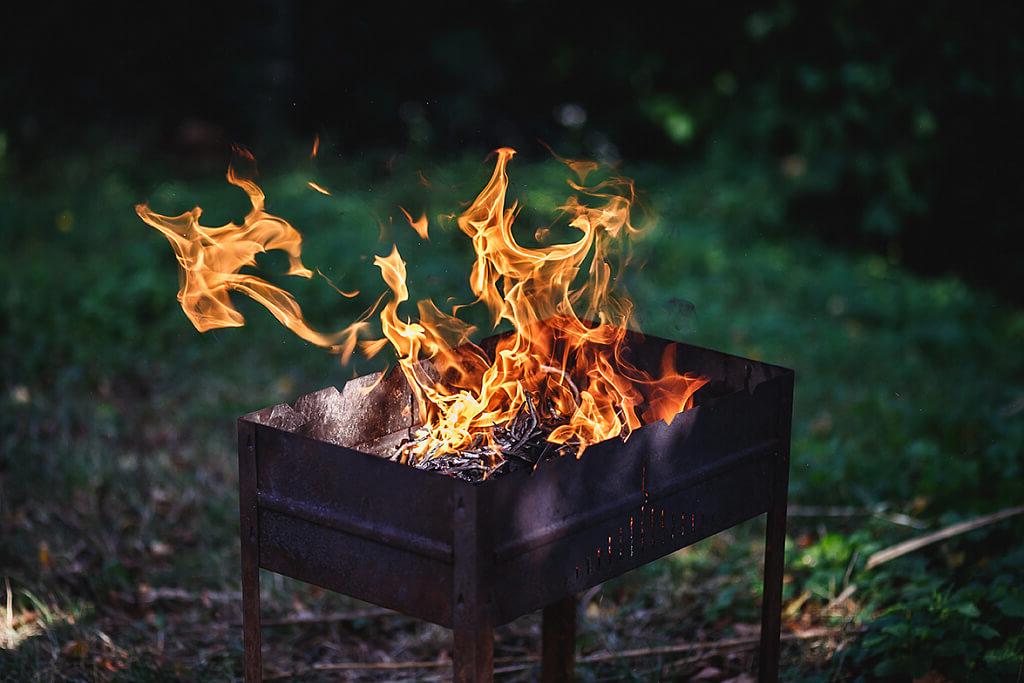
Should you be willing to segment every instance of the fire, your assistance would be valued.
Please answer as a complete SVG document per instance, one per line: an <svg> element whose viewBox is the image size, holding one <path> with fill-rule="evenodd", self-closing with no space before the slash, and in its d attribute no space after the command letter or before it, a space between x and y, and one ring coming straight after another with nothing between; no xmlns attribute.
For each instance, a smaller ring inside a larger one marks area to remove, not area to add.
<svg viewBox="0 0 1024 683"><path fill-rule="evenodd" d="M532 247L521 244L512 233L520 205L508 199L508 166L516 151L504 148L497 150L493 174L473 202L455 219L459 228L472 242L475 258L468 278L476 303L486 307L492 326L511 326L491 354L469 341L476 328L458 317L461 305L446 313L428 299L418 301L418 320L404 320L397 309L411 298L406 281L406 264L395 245L388 255L373 259L389 291L354 324L337 333L323 334L307 326L298 305L289 293L255 276L239 273L262 251L282 248L290 257L289 275L312 277L300 260L301 236L289 223L264 212L264 196L256 185L229 170L228 181L247 192L253 207L243 224L210 229L199 225L200 208L175 217L159 216L140 204L139 215L168 238L178 258L181 277L180 303L197 330L243 325L242 316L231 306L229 291L251 295L298 336L342 354L345 361L358 343L368 357L390 345L418 403L422 425L417 438L404 445L399 459L415 464L470 449L500 463L509 432L523 417L548 426L546 441L579 457L589 445L615 437L625 438L645 423L671 420L692 405L693 395L707 380L676 369L674 344L666 347L659 372L647 373L629 361L625 334L632 317L632 302L614 287L618 270L628 261L629 241L641 231L630 220L637 196L631 179L613 178L587 185L587 178L599 168L592 162L558 158L576 174L568 183L573 192L557 210L561 219L579 234L574 241ZM357 340L368 333L369 319L379 306L382 338ZM406 220L426 240L427 216L416 219L402 207Z"/></svg>
<svg viewBox="0 0 1024 683"><path fill-rule="evenodd" d="M411 214L404 207L399 207L409 224L422 239L429 239L428 234L428 218L424 212L418 219L413 219Z"/></svg>
<svg viewBox="0 0 1024 683"><path fill-rule="evenodd" d="M289 222L265 212L265 194L252 180L241 176L230 166L226 175L229 183L243 190L250 200L251 209L241 225L231 223L218 227L207 227L200 224L202 209L198 206L178 216L165 216L155 213L142 203L134 208L143 221L161 232L169 241L179 263L179 291L177 297L185 314L200 333L219 328L244 326L244 318L230 301L230 292L235 291L246 295L262 305L281 323L304 340L340 353L347 360L356 345L358 333L368 326L364 318L340 331L326 334L313 329L305 320L300 306L289 292L257 276L240 272L245 266L255 266L257 254L273 250L285 251L289 261L288 275L310 279L314 274L301 261L301 235ZM341 293L346 296L358 294Z"/></svg>

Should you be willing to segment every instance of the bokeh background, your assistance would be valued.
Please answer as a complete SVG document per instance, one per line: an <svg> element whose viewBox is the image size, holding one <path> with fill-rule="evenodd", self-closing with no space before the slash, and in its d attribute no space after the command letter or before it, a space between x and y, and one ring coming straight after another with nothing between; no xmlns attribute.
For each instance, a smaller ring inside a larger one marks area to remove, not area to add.
<svg viewBox="0 0 1024 683"><path fill-rule="evenodd" d="M243 5L83 6L71 3L11 11L0 53L0 273L0 428L0 678L15 680L224 680L241 671L233 417L378 367L386 359L347 366L296 339L250 302L238 300L248 326L199 335L177 307L175 261L165 240L138 220L132 205L144 201L165 214L203 205L207 225L241 219L247 203L222 177L236 143L254 152L270 211L291 221L305 236L305 261L361 297L341 299L321 280L288 282L276 253L260 260L260 274L293 290L314 323L328 330L348 323L384 289L369 261L396 243L410 262L412 296L466 297L469 253L459 230L434 220L426 243L404 224L398 205L438 217L472 198L490 173L486 153L505 144L520 150L511 170L525 225L542 221L565 195L564 170L547 152L597 159L638 180L650 229L636 246L643 265L626 276L644 330L792 367L798 376L785 611L787 680L1013 680L1024 664L1024 528L1019 518L983 527L868 571L871 552L965 519L1024 502L1024 259L1017 241L1024 192L1019 128L1024 116L1024 29L1020 4L741 3L577 9L524 0L467 8L260 2ZM749 636L758 616L761 522L754 522L660 561L585 596L578 649L583 654L707 640L707 651L580 665L581 680L744 679L755 663L750 648L712 645ZM340 661L431 660L448 648L446 632L278 578L267 582L270 670L308 680L338 675L309 668ZM497 654L523 660L507 679L530 681L539 625L526 618L502 631ZM353 681L394 678L369 669L346 673Z"/></svg>

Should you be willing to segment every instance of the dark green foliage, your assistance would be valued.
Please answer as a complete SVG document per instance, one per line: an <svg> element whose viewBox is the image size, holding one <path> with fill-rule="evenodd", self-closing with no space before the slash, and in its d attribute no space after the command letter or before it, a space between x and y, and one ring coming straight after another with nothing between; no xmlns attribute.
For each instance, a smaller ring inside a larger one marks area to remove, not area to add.
<svg viewBox="0 0 1024 683"><path fill-rule="evenodd" d="M923 561L905 562L914 572L891 570L882 573L872 582L881 595L894 594L899 598L871 622L863 638L845 657L869 679L899 680L921 676L930 671L939 671L952 680L990 681L1012 680L1024 665L1024 591L1021 587L1021 578L1024 573L1024 547L1019 541L1002 555L987 562L971 562L969 576L965 583L952 582L938 574Z"/></svg>
<svg viewBox="0 0 1024 683"><path fill-rule="evenodd" d="M612 13L532 0L502 0L490 4L488 21L459 7L416 5L402 9L400 22L389 5L314 5L262 2L243 10L220 7L200 13L164 12L159 21L112 7L84 7L77 3L26 9L17 30L0 48L7 63L33 65L0 73L0 130L21 174L94 136L173 141L168 147L190 159L219 159L228 142L240 141L282 154L295 134L332 134L345 155L371 144L399 153L482 152L500 144L523 146L542 138L564 152L614 159L697 159L710 155L764 159L779 178L780 219L759 226L780 233L796 229L830 241L858 245L929 273L962 273L1020 301L1021 253L1007 248L1022 213L1018 126L1024 114L1024 9L1019 2L991 2L983 8L949 0L918 4L881 5L850 0L827 3L700 3L672 11L654 3Z"/></svg>

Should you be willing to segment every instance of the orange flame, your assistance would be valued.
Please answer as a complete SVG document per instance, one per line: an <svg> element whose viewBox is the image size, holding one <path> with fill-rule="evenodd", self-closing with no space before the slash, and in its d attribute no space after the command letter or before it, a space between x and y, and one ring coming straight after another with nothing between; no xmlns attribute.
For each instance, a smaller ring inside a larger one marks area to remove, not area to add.
<svg viewBox="0 0 1024 683"><path fill-rule="evenodd" d="M244 326L244 317L231 303L230 292L235 291L246 295L262 305L281 323L304 340L340 353L347 359L356 343L356 335L368 325L365 318L338 332L322 333L308 325L298 303L289 292L257 276L240 272L245 266L256 266L256 254L279 249L287 254L290 266L286 274L309 279L313 274L301 261L301 235L290 223L265 211L265 194L251 179L240 177L232 166L228 168L227 181L245 191L252 206L241 225L230 223L220 227L207 227L198 223L203 211L199 206L178 216L164 216L150 210L146 204L136 205L136 212L144 222L160 231L170 242L179 263L179 286L178 299L185 314L200 333L219 328Z"/></svg>
<svg viewBox="0 0 1024 683"><path fill-rule="evenodd" d="M410 225L423 240L429 239L428 234L428 219L425 213L421 213L420 218L414 220L409 212L403 207L399 207Z"/></svg>
<svg viewBox="0 0 1024 683"><path fill-rule="evenodd" d="M706 380L675 371L673 347L666 350L659 378L653 378L624 359L622 349L632 309L630 302L611 293L613 248L638 231L629 220L635 193L631 180L616 178L588 187L569 181L576 192L559 209L582 235L574 242L530 249L519 244L511 231L519 206L505 204L508 185L507 166L515 150L498 149L496 166L489 182L457 220L458 227L471 238L476 258L470 276L471 290L488 307L494 325L510 322L514 331L498 343L493 359L476 347L460 347L474 330L454 316L443 314L430 301L419 302L419 322L404 322L397 316L397 306L408 299L405 265L395 247L389 256L374 259L393 295L381 311L382 332L398 354L400 366L418 398L424 425L432 438L410 446L413 459L460 451L482 441L500 451L493 439L493 429L538 406L566 420L547 437L553 443L574 445L578 456L588 445L616 436L626 437L642 423L641 416L668 421L691 404L693 394ZM581 162L566 162L583 179L594 169ZM573 287L589 256L590 260L582 285ZM598 202L592 208L579 196ZM579 303L583 303L583 315L576 314Z"/></svg>
<svg viewBox="0 0 1024 683"><path fill-rule="evenodd" d="M397 309L410 298L405 263L396 247L373 260L389 290L353 324L337 333L323 334L307 326L297 302L285 291L240 269L253 265L258 252L283 249L290 257L289 275L312 276L300 259L301 236L288 222L264 212L264 195L252 181L240 178L229 168L228 181L247 192L253 207L243 224L209 228L199 225L200 208L175 217L159 216L143 205L136 207L141 218L167 236L179 260L181 283L178 301L199 331L244 324L229 300L229 291L239 291L262 303L281 322L305 340L330 348L347 360L357 346L369 357L390 345L418 402L424 437L407 445L403 458L418 461L485 445L498 461L502 452L494 432L528 411L553 418L548 440L582 454L587 446L617 436L624 439L644 423L671 419L692 405L693 395L707 380L676 369L677 345L666 346L659 371L651 375L627 360L626 329L632 318L632 302L613 288L618 270L628 262L629 240L640 232L630 220L636 197L632 180L615 177L586 186L586 179L600 167L592 162L559 158L579 179L567 181L573 192L557 210L568 226L580 233L574 241L530 248L518 243L512 231L520 206L507 200L509 163L516 151L506 147L498 150L492 176L476 198L455 220L460 230L471 239L475 257L468 280L476 301L486 306L493 326L508 324L513 328L489 354L469 341L476 328L456 316L462 305L445 314L430 299L418 301L418 320L403 320ZM383 300L379 315L383 338L358 340ZM426 240L427 215L416 220L400 206L411 227ZM537 242L546 241L551 232L546 228L536 231Z"/></svg>

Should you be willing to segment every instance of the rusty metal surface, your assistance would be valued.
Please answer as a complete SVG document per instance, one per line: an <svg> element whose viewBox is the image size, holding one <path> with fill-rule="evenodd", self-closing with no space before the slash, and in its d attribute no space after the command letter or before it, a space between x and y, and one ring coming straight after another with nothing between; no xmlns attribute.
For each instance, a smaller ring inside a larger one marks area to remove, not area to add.
<svg viewBox="0 0 1024 683"><path fill-rule="evenodd" d="M494 568L492 544L493 537L489 535L481 519L485 505L480 488L469 485L454 491L452 522L454 527L453 548L454 564L452 570L453 583L451 591L453 643L453 680L457 683L471 683L490 680L493 675L493 641L495 584L492 576Z"/></svg>
<svg viewBox="0 0 1024 683"><path fill-rule="evenodd" d="M676 417L672 424L654 423L635 431L625 443L616 438L590 447L581 459L559 458L474 485L442 474L419 470L352 448L410 425L415 411L395 374L368 390L380 377L365 378L339 392L330 388L302 398L291 406L274 406L241 418L239 428L252 438L251 474L256 490L242 499L256 505L257 559L262 567L455 629L458 680L485 680L491 665L490 629L523 614L563 601L576 593L769 510L762 659L771 678L778 658L778 601L781 597L781 540L784 536L793 371L680 343L680 365L713 380L695 408ZM636 337L633 360L639 365L659 363L666 340ZM243 525L252 518L251 509L243 508Z"/></svg>
<svg viewBox="0 0 1024 683"><path fill-rule="evenodd" d="M789 374L782 389L776 429L780 435L780 446L772 482L772 501L767 513L762 608L762 617L759 652L759 683L769 683L778 679L784 563L790 459L794 375Z"/></svg>
<svg viewBox="0 0 1024 683"><path fill-rule="evenodd" d="M576 620L578 605L577 597L573 595L564 598L544 608L542 618L542 652L541 683L571 683L574 678L574 659L576 628Z"/></svg>
<svg viewBox="0 0 1024 683"><path fill-rule="evenodd" d="M277 572L443 625L451 626L450 587L452 583L454 493L472 486L450 477L435 476L367 454L262 425L255 425L259 519L259 565Z"/></svg>
<svg viewBox="0 0 1024 683"><path fill-rule="evenodd" d="M261 632L259 580L259 541L255 443L254 434L255 424L239 419L238 426L239 486L242 602L244 657L243 665L245 680L251 683L260 681L262 677L261 660Z"/></svg>

